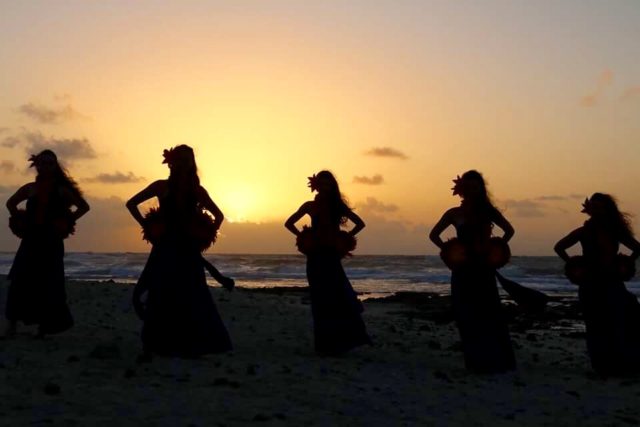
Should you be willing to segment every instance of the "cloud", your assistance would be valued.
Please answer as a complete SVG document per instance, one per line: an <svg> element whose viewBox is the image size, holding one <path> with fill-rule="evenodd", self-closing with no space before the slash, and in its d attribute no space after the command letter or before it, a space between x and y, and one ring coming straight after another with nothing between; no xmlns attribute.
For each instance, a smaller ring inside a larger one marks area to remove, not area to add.
<svg viewBox="0 0 640 427"><path fill-rule="evenodd" d="M141 238L140 228L125 207L125 200L114 196L105 198L88 196L87 201L92 209L77 222L76 233L64 243L69 251L91 251L112 252L135 251L144 251L150 248Z"/></svg>
<svg viewBox="0 0 640 427"><path fill-rule="evenodd" d="M609 85L613 82L614 75L612 71L609 69L605 69L600 75L598 79L598 85L599 87L603 87Z"/></svg>
<svg viewBox="0 0 640 427"><path fill-rule="evenodd" d="M369 185L380 185L384 183L384 179L382 175L378 174L376 174L371 177L365 176L354 176L353 182L355 183Z"/></svg>
<svg viewBox="0 0 640 427"><path fill-rule="evenodd" d="M380 201L373 197L368 197L364 203L363 202L357 203L355 207L359 209L363 213L384 213L395 212L399 209L397 205L391 204L386 204Z"/></svg>
<svg viewBox="0 0 640 427"><path fill-rule="evenodd" d="M108 184L131 183L139 182L145 180L145 178L134 175L131 171L126 174L118 171L113 173L101 173L93 177L84 179L84 181L89 182L95 182Z"/></svg>
<svg viewBox="0 0 640 427"><path fill-rule="evenodd" d="M569 202L573 203L577 200L584 200L584 195L572 193L573 194L563 195L552 194L523 199L508 199L500 201L500 204L509 210L509 215L526 218L536 218L548 216L549 211L559 211L565 213L568 211L563 208L565 202Z"/></svg>
<svg viewBox="0 0 640 427"><path fill-rule="evenodd" d="M17 187L15 186L0 185L0 195L6 195L14 193L17 189ZM4 209L1 210L4 211Z"/></svg>
<svg viewBox="0 0 640 427"><path fill-rule="evenodd" d="M640 86L633 86L626 89L621 96L621 99L627 101L635 100L636 99L640 99Z"/></svg>
<svg viewBox="0 0 640 427"><path fill-rule="evenodd" d="M8 136L3 139L1 145L4 147L9 148L13 148L18 145L22 142L21 138L14 136Z"/></svg>
<svg viewBox="0 0 640 427"><path fill-rule="evenodd" d="M534 218L539 217L544 217L546 214L545 210L546 208L544 204L536 201L533 199L524 199L518 200L512 199L508 199L501 202L509 212L509 214L518 217Z"/></svg>
<svg viewBox="0 0 640 427"><path fill-rule="evenodd" d="M7 160L4 160L0 161L0 173L8 175L9 174L11 174L17 170L15 163L11 161Z"/></svg>
<svg viewBox="0 0 640 427"><path fill-rule="evenodd" d="M358 244L355 255L368 254L422 254L429 250L433 252L437 248L428 246L426 239L429 227L423 224L415 225L395 220L388 220L380 216L368 215L364 218L366 226L362 233L358 235ZM250 222L225 222L221 229L221 233L212 252L217 253L237 253L244 254L248 253L269 254L297 253L294 236L283 228L284 218L281 222L254 223Z"/></svg>
<svg viewBox="0 0 640 427"><path fill-rule="evenodd" d="M534 200L541 201L561 201L576 200L580 200L584 198L585 197L584 195L576 194L570 194L565 196L557 195L546 195L535 197Z"/></svg>
<svg viewBox="0 0 640 427"><path fill-rule="evenodd" d="M591 95L587 95L583 96L580 102L581 106L586 107L593 107L597 105L600 101L600 96L598 95L593 94Z"/></svg>
<svg viewBox="0 0 640 427"><path fill-rule="evenodd" d="M583 107L593 107L599 104L601 101L605 91L612 83L614 78L614 74L610 69L606 69L601 72L598 78L595 89L591 92L585 95L581 98L580 103Z"/></svg>
<svg viewBox="0 0 640 427"><path fill-rule="evenodd" d="M67 102L71 101L72 97L70 94L66 93L61 93L63 94L54 94L53 98L54 98L55 101L62 102Z"/></svg>
<svg viewBox="0 0 640 427"><path fill-rule="evenodd" d="M51 138L46 138L38 133L29 134L29 153L36 153L46 149L51 149L60 157L68 159L90 159L96 157L96 153L87 138L58 139L50 137Z"/></svg>
<svg viewBox="0 0 640 427"><path fill-rule="evenodd" d="M110 197L102 198L87 196L87 200L91 207L90 212L78 221L75 234L65 241L65 246L68 251L119 252L148 252L151 246L142 240L140 227L130 215L125 206L125 200L118 197ZM356 256L364 254L411 254L436 253L437 247L427 244L426 237L430 228L423 224L414 224L397 219L389 220L371 212L363 216L367 226L359 236ZM225 221L222 226L220 236L210 253L263 254L296 254L295 237L284 228L284 218L279 221L271 221L263 223ZM15 251L20 241L9 232L0 233L0 251ZM0 185L0 194L5 198L17 189L13 187ZM0 209L0 224L7 224L8 212L4 209ZM142 213L147 210L147 206L141 206ZM306 261L301 257L301 266Z"/></svg>
<svg viewBox="0 0 640 427"><path fill-rule="evenodd" d="M12 148L18 145L23 145L27 154L34 154L46 149L53 150L58 157L69 160L72 159L91 159L96 157L96 153L87 138L64 138L46 137L41 133L37 131L23 131L23 133L17 136L10 136L5 138L2 142L2 146Z"/></svg>
<svg viewBox="0 0 640 427"><path fill-rule="evenodd" d="M364 154L377 157L385 157L403 159L408 159L408 156L396 149L389 147L376 147L368 151Z"/></svg>
<svg viewBox="0 0 640 427"><path fill-rule="evenodd" d="M22 105L18 108L18 112L35 121L42 124L54 124L79 118L83 118L84 116L78 112L69 104L58 107L49 107L42 105L31 103L27 103Z"/></svg>

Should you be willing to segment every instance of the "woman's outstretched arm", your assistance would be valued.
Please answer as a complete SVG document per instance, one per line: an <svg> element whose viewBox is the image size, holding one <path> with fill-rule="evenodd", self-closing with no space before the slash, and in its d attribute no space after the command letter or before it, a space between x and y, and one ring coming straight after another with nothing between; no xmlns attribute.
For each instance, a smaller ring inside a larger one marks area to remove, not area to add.
<svg viewBox="0 0 640 427"><path fill-rule="evenodd" d="M566 251L569 248L573 246L579 242L582 234L582 227L573 231L556 243L554 250L558 255L562 259L566 262L571 258Z"/></svg>
<svg viewBox="0 0 640 427"><path fill-rule="evenodd" d="M354 223L354 227L349 231L350 236L354 236L360 232L365 226L365 224L361 217L351 210L350 209L346 215L347 218Z"/></svg>
<svg viewBox="0 0 640 427"><path fill-rule="evenodd" d="M429 234L429 238L438 248L442 248L444 243L440 236L444 230L452 224L453 209L448 210L434 226Z"/></svg>
<svg viewBox="0 0 640 427"><path fill-rule="evenodd" d="M290 232L297 236L300 234L300 230L295 225L303 216L310 213L311 202L306 202L293 214L287 219L284 225Z"/></svg>
<svg viewBox="0 0 640 427"><path fill-rule="evenodd" d="M138 208L138 205L154 197L158 197L160 193L160 187L163 185L164 181L160 180L154 182L138 193L126 202L126 206L129 211L136 221L142 226L144 222L144 218Z"/></svg>

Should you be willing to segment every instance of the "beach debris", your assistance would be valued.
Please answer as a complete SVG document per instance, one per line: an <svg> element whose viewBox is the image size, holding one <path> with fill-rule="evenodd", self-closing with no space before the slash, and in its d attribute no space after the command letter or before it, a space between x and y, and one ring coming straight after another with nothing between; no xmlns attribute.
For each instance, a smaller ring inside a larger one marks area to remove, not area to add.
<svg viewBox="0 0 640 427"><path fill-rule="evenodd" d="M258 413L260 414L256 414L253 418L253 422L254 421L262 422L271 420L271 417L267 415Z"/></svg>
<svg viewBox="0 0 640 427"><path fill-rule="evenodd" d="M283 365L282 368L281 372L284 374L288 374L292 372L292 371L291 367L287 366L288 365Z"/></svg>
<svg viewBox="0 0 640 427"><path fill-rule="evenodd" d="M418 330L420 331L424 331L429 332L433 331L433 329L431 325L427 323L422 325L421 325Z"/></svg>
<svg viewBox="0 0 640 427"><path fill-rule="evenodd" d="M115 344L97 344L94 348L89 354L90 358L102 360L119 359L121 358L121 352L119 347Z"/></svg>
<svg viewBox="0 0 640 427"><path fill-rule="evenodd" d="M52 382L48 382L43 388L43 392L47 395L52 396L61 394L61 387L57 384Z"/></svg>
<svg viewBox="0 0 640 427"><path fill-rule="evenodd" d="M257 375L259 370L260 370L260 366L256 364L250 364L249 366L248 364L246 371L247 375L255 376Z"/></svg>
<svg viewBox="0 0 640 427"><path fill-rule="evenodd" d="M442 348L441 343L435 340L429 340L427 344L429 348L430 349L435 350L439 350Z"/></svg>
<svg viewBox="0 0 640 427"><path fill-rule="evenodd" d="M450 383L452 382L451 378L445 373L439 370L435 371L434 371L433 375L436 379L444 381Z"/></svg>
<svg viewBox="0 0 640 427"><path fill-rule="evenodd" d="M216 386L228 386L234 388L238 388L240 387L240 383L236 381L227 379L226 377L221 377L214 379L214 380L211 384L211 385Z"/></svg>

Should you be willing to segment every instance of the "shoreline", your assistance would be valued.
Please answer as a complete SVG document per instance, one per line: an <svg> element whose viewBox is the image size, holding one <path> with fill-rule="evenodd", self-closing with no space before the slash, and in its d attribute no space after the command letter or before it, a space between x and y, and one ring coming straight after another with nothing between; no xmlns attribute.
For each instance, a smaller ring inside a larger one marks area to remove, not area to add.
<svg viewBox="0 0 640 427"><path fill-rule="evenodd" d="M22 328L16 338L0 342L0 424L21 425L112 426L115 418L121 426L226 425L408 425L576 425L632 425L640 422L636 379L601 379L591 372L578 312L571 301L556 301L544 315L522 315L506 300L505 310L511 318L510 329L519 369L512 373L491 376L471 375L464 368L457 330L453 322L447 297L423 293L364 301L364 319L374 343L338 358L321 358L314 354L310 308L306 288L257 290L241 288L233 292L210 288L217 306L232 337L235 349L230 353L206 356L195 360L155 358L151 364L137 365L134 360L140 352L140 323L130 305L132 285L106 281L89 283L67 282L68 301L76 323L70 331L38 340L32 337L35 328ZM0 279L0 299L4 298L7 282Z"/></svg>

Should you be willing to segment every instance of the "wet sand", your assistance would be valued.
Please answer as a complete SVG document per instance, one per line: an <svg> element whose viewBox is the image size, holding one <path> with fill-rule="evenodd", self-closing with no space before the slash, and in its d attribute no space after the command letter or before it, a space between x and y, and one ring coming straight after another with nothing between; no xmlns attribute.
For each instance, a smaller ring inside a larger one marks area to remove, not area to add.
<svg viewBox="0 0 640 427"><path fill-rule="evenodd" d="M36 340L34 327L22 327L14 339L0 341L0 425L114 426L196 426L273 425L366 426L425 425L578 425L640 425L640 381L636 379L601 379L591 372L576 301L569 298L556 298L545 313L527 316L506 301L518 364L517 372L490 376L471 375L464 370L458 335L451 317L449 298L438 295L405 293L389 298L365 301L365 320L375 344L339 358L321 358L314 355L309 302L305 288L225 291L218 288L211 290L235 344L234 352L192 360L156 358L149 364L138 365L140 323L130 304L132 285L110 282L68 282L67 290L76 325L68 332ZM6 279L0 279L0 300L6 295Z"/></svg>

